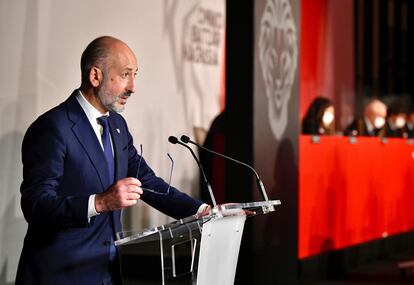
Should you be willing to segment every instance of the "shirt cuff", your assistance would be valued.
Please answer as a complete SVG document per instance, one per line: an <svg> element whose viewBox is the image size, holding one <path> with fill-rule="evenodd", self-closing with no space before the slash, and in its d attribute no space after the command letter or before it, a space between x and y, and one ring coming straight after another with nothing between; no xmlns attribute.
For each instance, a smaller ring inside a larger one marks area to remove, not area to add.
<svg viewBox="0 0 414 285"><path fill-rule="evenodd" d="M95 204L95 194L89 196L88 205L88 222L90 222L90 218L96 216L100 214L96 211Z"/></svg>
<svg viewBox="0 0 414 285"><path fill-rule="evenodd" d="M208 207L211 207L207 204L203 203L198 209L196 214L200 214L204 212L203 211Z"/></svg>

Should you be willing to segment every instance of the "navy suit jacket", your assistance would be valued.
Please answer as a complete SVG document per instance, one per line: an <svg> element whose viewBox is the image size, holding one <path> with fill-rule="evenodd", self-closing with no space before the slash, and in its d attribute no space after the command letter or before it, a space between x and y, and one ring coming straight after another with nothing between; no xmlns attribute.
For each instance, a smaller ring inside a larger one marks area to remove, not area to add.
<svg viewBox="0 0 414 285"><path fill-rule="evenodd" d="M22 144L23 180L21 187L21 205L28 227L20 259L16 280L16 284L71 284L101 284L109 263L109 248L111 237L121 230L120 211L103 213L88 220L88 200L90 195L105 191L112 183L108 177L106 162L101 146L83 110L77 101L75 91L66 101L39 117L27 130ZM125 120L118 113L110 112L109 123L114 150L115 168L115 180L127 177L135 177L139 158ZM158 195L146 192L142 196L142 200L166 214L175 218L181 218L195 214L202 203L171 187L169 195ZM138 177L143 187L165 191L167 184L153 172L142 158Z"/></svg>

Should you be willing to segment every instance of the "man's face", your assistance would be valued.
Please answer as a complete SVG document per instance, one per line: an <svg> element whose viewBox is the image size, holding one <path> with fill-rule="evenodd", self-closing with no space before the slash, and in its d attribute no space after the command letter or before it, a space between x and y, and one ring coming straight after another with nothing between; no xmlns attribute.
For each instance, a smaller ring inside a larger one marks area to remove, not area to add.
<svg viewBox="0 0 414 285"><path fill-rule="evenodd" d="M394 116L390 117L391 121L394 125L396 128L400 129L404 127L405 126L407 117L405 113L401 112L402 113L399 113Z"/></svg>
<svg viewBox="0 0 414 285"><path fill-rule="evenodd" d="M366 106L365 114L366 118L370 121L371 124L376 125L375 121L380 121L385 123L385 119L387 114L387 108L385 104L380 101L376 100L375 100L371 102Z"/></svg>
<svg viewBox="0 0 414 285"><path fill-rule="evenodd" d="M117 51L108 59L108 63L102 71L103 76L103 80L97 91L98 98L103 106L109 111L122 112L125 108L128 99L135 90L135 79L137 71L137 63L135 57L131 51L127 48L121 48Z"/></svg>

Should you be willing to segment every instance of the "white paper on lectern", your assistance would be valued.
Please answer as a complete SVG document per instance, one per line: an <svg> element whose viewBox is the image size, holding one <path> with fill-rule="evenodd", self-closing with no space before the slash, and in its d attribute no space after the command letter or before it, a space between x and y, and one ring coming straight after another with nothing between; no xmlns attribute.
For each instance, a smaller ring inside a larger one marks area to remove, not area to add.
<svg viewBox="0 0 414 285"><path fill-rule="evenodd" d="M209 285L213 284L228 285L234 284L235 273L237 264L240 245L243 233L244 225L246 219L246 215L237 215L235 216L229 216L213 219L207 222L203 226L200 251L197 278L197 285Z"/></svg>

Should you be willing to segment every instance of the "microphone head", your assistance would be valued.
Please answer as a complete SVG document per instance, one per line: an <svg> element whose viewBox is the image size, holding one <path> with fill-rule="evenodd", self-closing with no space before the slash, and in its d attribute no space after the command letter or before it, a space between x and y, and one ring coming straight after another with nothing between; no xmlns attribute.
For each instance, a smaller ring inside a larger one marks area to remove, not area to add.
<svg viewBox="0 0 414 285"><path fill-rule="evenodd" d="M181 141L185 143L186 143L190 142L190 138L188 136L184 135L181 136Z"/></svg>
<svg viewBox="0 0 414 285"><path fill-rule="evenodd" d="M177 144L178 142L178 138L174 136L170 136L168 139L169 142L173 144Z"/></svg>

